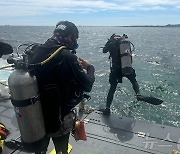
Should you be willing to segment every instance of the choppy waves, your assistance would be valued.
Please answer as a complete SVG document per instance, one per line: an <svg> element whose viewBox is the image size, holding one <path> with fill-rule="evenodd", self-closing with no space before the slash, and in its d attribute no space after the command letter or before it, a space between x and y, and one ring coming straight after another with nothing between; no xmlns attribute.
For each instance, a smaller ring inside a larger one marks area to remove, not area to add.
<svg viewBox="0 0 180 154"><path fill-rule="evenodd" d="M137 102L130 82L124 78L123 83L118 85L117 90L114 96L112 107L113 112L125 116L134 117L138 119L145 120L161 124L165 124L173 126L180 127L180 84L179 80L180 72L179 65L180 67L180 51L179 53L180 46L179 42L180 38L180 30L179 28L141 27L79 27L80 35L78 43L79 43L79 47L77 51L77 55L88 60L95 66L96 72L96 80L90 94L92 99L86 105L91 108L98 108L106 103L106 98L109 88L109 84L108 80L109 76L109 65L108 54L102 54L102 48L107 40L113 33L117 33L121 35L125 33L129 36L129 40L135 45L135 51L133 55L133 67L135 68L141 92L144 95L157 97L163 100L163 104L156 106L151 105L144 102ZM1 27L0 32L1 39L5 40L11 44L15 50L17 46L23 43L33 42L42 43L52 35L53 27L13 27L10 26L6 27ZM4 78L1 71L0 73L0 78ZM1 67L5 62L0 61ZM8 74L5 75L7 78Z"/></svg>

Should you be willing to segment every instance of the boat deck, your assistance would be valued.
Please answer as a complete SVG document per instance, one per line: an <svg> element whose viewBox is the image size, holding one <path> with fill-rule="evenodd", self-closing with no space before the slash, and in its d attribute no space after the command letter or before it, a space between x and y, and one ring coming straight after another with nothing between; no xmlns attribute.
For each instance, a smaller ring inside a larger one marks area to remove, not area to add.
<svg viewBox="0 0 180 154"><path fill-rule="evenodd" d="M95 111L89 114L79 114L80 119L85 121L85 126L87 138L87 141L77 141L71 136L69 142L72 146L71 154L172 154L173 150L180 150L180 128L178 128L157 124L126 117L119 117L113 113L109 115L105 115L100 111ZM14 109L9 99L5 101L0 101L0 121L9 129L10 133L6 140L6 144L10 141L20 141L20 135L15 115ZM28 154L19 146L9 148L5 145L4 145L2 154ZM51 142L48 149L48 153L50 153L54 147Z"/></svg>

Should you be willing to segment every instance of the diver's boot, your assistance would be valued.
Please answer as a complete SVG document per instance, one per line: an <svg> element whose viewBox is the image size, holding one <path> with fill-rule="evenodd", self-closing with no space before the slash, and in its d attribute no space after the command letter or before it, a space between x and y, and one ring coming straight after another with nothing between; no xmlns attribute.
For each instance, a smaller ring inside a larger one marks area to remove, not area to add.
<svg viewBox="0 0 180 154"><path fill-rule="evenodd" d="M99 111L100 111L105 115L107 115L111 113L110 108L107 108L103 109L99 109Z"/></svg>
<svg viewBox="0 0 180 154"><path fill-rule="evenodd" d="M137 93L136 98L138 101L143 101L144 97L140 94L138 94Z"/></svg>
<svg viewBox="0 0 180 154"><path fill-rule="evenodd" d="M103 109L103 111L102 111L104 115L109 115L111 113L110 108L105 107L107 108Z"/></svg>
<svg viewBox="0 0 180 154"><path fill-rule="evenodd" d="M107 114L107 115L111 113L110 108L106 108L103 114Z"/></svg>

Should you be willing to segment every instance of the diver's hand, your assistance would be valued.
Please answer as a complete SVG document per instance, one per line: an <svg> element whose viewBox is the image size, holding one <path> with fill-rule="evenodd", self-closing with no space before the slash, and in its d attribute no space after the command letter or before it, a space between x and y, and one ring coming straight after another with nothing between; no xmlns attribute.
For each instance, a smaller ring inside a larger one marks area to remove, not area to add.
<svg viewBox="0 0 180 154"><path fill-rule="evenodd" d="M87 61L81 58L78 58L78 59L80 63L83 68L83 69L87 70L88 68L91 64Z"/></svg>

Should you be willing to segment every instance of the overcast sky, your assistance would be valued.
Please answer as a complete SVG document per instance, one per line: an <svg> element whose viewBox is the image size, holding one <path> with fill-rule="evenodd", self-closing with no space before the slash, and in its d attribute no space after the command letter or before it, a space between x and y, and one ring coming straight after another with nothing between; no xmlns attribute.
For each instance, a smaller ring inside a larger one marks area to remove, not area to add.
<svg viewBox="0 0 180 154"><path fill-rule="evenodd" d="M180 24L180 0L0 0L0 25L52 25L54 26L58 21L63 20L68 20L73 22L77 25L98 26L108 26L143 25L157 25L176 24Z"/></svg>

